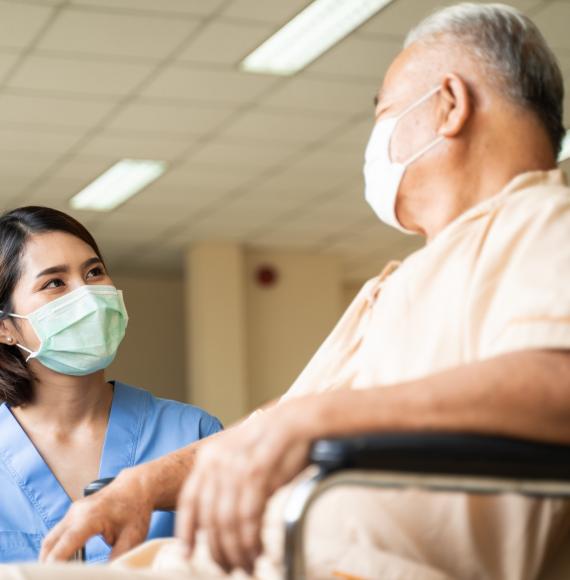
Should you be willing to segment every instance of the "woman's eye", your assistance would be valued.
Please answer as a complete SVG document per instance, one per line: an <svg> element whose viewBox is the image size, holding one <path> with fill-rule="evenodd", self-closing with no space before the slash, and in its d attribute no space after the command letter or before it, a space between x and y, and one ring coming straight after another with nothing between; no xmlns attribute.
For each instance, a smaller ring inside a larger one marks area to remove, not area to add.
<svg viewBox="0 0 570 580"><path fill-rule="evenodd" d="M99 266L92 268L87 274L87 278L91 278L101 276L105 274L104 269L100 266Z"/></svg>
<svg viewBox="0 0 570 580"><path fill-rule="evenodd" d="M64 282L60 279L53 279L49 281L41 288L44 289L50 289L60 287L64 285Z"/></svg>

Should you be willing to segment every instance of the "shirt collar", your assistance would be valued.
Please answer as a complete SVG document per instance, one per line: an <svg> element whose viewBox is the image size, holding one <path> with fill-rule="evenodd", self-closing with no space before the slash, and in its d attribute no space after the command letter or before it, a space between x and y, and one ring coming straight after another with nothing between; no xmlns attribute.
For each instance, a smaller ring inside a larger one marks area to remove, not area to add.
<svg viewBox="0 0 570 580"><path fill-rule="evenodd" d="M568 182L567 177L563 170L559 169L544 171L532 171L518 174L507 183L500 192L470 208L460 215L443 229L432 241L440 237L443 233L454 229L459 225L478 218L487 214L504 202L505 198L517 192L536 186L568 186Z"/></svg>

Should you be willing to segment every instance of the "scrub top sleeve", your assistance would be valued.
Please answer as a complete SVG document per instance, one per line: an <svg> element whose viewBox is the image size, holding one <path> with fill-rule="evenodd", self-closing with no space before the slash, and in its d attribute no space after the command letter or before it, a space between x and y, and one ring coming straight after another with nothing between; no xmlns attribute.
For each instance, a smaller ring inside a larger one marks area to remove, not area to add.
<svg viewBox="0 0 570 580"><path fill-rule="evenodd" d="M570 279L570 244L567 239L570 228L570 189L560 188L555 194L549 195L542 191L530 192L513 201L514 207L499 214L493 225L482 256L483 266L479 282L479 292L475 294L473 319L482 321L478 347L480 358L486 358L518 350L531 349L570 349L570 292L567 284Z"/></svg>
<svg viewBox="0 0 570 580"><path fill-rule="evenodd" d="M205 414L201 417L200 424L200 439L207 437L216 433L223 430L223 425L217 418L207 414Z"/></svg>

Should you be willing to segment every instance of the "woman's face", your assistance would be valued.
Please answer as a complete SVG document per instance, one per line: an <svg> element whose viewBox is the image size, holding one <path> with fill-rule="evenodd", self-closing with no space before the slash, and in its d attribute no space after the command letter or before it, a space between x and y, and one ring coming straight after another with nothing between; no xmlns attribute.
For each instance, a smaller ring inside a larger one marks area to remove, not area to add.
<svg viewBox="0 0 570 580"><path fill-rule="evenodd" d="M26 316L40 307L84 285L92 284L107 285L113 284L103 264L91 247L80 239L70 234L58 231L33 235L28 239L21 260L21 275L12 295L12 312L22 316ZM13 320L6 320L7 332L17 342L34 351L39 347L39 339L27 321L19 319L15 325Z"/></svg>

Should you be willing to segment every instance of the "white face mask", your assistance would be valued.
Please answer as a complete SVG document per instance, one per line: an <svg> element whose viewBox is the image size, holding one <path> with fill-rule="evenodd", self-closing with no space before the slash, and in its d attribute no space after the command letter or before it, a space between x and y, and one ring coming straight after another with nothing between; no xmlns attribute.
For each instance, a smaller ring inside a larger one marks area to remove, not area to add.
<svg viewBox="0 0 570 580"><path fill-rule="evenodd" d="M401 181L408 166L445 138L441 135L402 163L392 162L390 158L390 142L398 121L409 112L427 100L439 91L441 87L437 86L417 101L412 104L397 116L378 121L374 127L366 149L364 173L365 179L365 198L380 219L385 223L405 233L411 234L415 233L404 228L397 218L396 211L397 196Z"/></svg>

